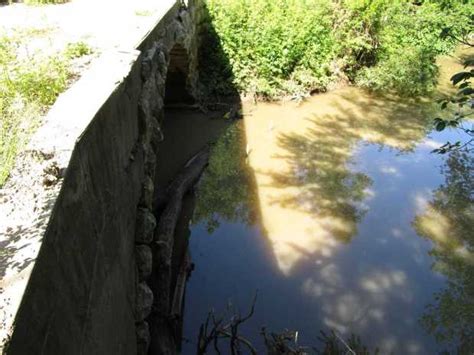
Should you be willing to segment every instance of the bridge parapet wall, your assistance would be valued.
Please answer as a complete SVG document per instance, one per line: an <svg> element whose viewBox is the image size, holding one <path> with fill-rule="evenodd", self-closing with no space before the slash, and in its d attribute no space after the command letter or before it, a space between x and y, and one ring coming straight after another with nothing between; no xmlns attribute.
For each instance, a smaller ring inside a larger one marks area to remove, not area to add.
<svg viewBox="0 0 474 355"><path fill-rule="evenodd" d="M154 189L154 176L156 169L156 152L163 137L161 128L166 88L166 79L170 72L184 72L184 85L189 98L199 100L198 76L197 67L199 38L196 20L198 5L194 0L186 7L179 0L149 33L135 49L103 56L52 111L58 118L58 126L65 117L77 117L74 127L68 130L66 145L71 147L64 181L50 218L35 265L16 317L14 331L7 350L7 354L146 354L149 342L149 329L145 320L150 312L154 296L146 284L151 262L149 246L156 222L151 212ZM103 99L97 100L98 90Z"/></svg>

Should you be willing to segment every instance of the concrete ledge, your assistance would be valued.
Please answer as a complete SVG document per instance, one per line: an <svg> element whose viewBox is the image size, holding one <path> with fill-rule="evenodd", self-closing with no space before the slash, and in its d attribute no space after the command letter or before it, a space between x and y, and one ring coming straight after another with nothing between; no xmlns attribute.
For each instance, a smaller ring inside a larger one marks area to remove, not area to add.
<svg viewBox="0 0 474 355"><path fill-rule="evenodd" d="M140 55L140 51L133 50L128 52L122 51L104 53L80 79L67 91L58 97L57 101L48 114L46 122L37 132L29 144L29 149L45 152L55 152L72 151L76 143L85 133L87 128L106 101L130 73L132 66Z"/></svg>

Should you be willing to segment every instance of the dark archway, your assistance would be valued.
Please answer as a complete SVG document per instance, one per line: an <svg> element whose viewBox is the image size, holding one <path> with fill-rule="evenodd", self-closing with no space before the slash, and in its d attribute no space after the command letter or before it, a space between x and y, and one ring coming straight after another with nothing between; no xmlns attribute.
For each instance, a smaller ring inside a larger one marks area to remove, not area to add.
<svg viewBox="0 0 474 355"><path fill-rule="evenodd" d="M167 206L175 208L176 204L169 205L169 200L172 195L173 183L180 172L199 152L210 147L234 120L222 118L228 113L240 111L240 98L235 87L233 87L230 66L211 23L206 25L196 24L199 28L199 48L195 51L191 44L188 49L179 38L165 57L169 60L166 74L163 110L160 114L160 126L163 139L157 148L155 178L153 212L158 223L157 230L161 230L160 224L169 222ZM176 294L178 281L182 268L186 264L188 246L194 209L195 198L194 189L190 189L181 201L181 209L173 234L172 254L168 264L159 266L156 256L158 251L153 251L154 264L150 284L155 296L154 310L147 320L150 325L150 333L151 341L149 354L161 354L165 352L181 352L184 312L169 314L158 313L161 295L168 294L168 303ZM166 290L160 289L159 274L166 272L171 284L166 286ZM224 72L225 83L213 74L216 70ZM201 42L201 31L211 32L202 38L206 40ZM218 88L226 88L221 98ZM203 81L201 75L201 68L206 68ZM175 33L174 38L179 37L179 33ZM224 62L217 62L216 57ZM171 307L173 303L166 305Z"/></svg>
<svg viewBox="0 0 474 355"><path fill-rule="evenodd" d="M180 44L175 44L170 53L170 58L166 80L165 93L165 105L172 104L190 104L194 103L194 99L189 92L187 83L189 72L189 61L186 49Z"/></svg>

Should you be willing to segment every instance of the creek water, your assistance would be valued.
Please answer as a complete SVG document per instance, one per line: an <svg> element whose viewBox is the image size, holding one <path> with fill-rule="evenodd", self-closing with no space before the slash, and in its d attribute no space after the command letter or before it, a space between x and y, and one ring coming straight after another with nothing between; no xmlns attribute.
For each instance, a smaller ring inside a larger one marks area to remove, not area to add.
<svg viewBox="0 0 474 355"><path fill-rule="evenodd" d="M433 106L425 102L371 94L361 89L348 87L312 97L299 104L293 102L243 104L244 119L230 126L213 147L209 165L200 182L190 229L190 251L195 267L187 286L183 354L194 354L199 328L211 309L219 316L229 317L237 310L244 314L249 310L254 294L258 290L254 316L241 327L241 333L263 353L261 327L277 333L286 329L298 331L298 344L322 348L318 338L321 330L329 334L331 330L343 340L355 334L370 351L378 348L381 354L435 354L444 350L472 355L474 348L474 234L472 226L474 219L474 157L460 152L440 156L430 152L443 143L464 139L458 130L433 131L429 121L434 115ZM443 63L443 78L459 69L450 58Z"/></svg>

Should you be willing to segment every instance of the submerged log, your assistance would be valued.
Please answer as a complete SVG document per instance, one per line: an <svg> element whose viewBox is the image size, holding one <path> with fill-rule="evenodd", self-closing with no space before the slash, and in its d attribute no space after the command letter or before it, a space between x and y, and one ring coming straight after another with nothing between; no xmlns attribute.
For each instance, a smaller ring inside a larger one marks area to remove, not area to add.
<svg viewBox="0 0 474 355"><path fill-rule="evenodd" d="M172 332L173 324L172 317L178 315L173 311L182 309L182 299L184 294L185 280L183 282L184 272L190 267L182 266L176 284L175 290L171 290L172 282L172 261L176 226L181 213L184 195L194 187L208 162L209 156L209 148L207 147L191 158L169 187L166 194L168 202L162 213L156 228L152 247L153 257L153 267L150 285L154 295L153 311L150 324L152 336L150 354L175 353L175 346ZM172 313L172 302L174 307ZM187 257L184 263L188 261ZM176 297L172 297L177 293Z"/></svg>
<svg viewBox="0 0 474 355"><path fill-rule="evenodd" d="M178 274L177 277L175 290L171 307L171 317L177 319L181 317L183 313L184 295L185 295L186 283L192 269L192 265L191 258L188 251L186 249L185 255Z"/></svg>
<svg viewBox="0 0 474 355"><path fill-rule="evenodd" d="M159 220L155 233L153 249L153 267L152 288L156 297L155 310L160 314L169 315L171 303L170 297L171 275L171 262L175 229L182 207L182 201L185 193L191 189L197 181L208 162L209 154L209 149L206 148L191 159L177 177L171 184L168 190L169 201Z"/></svg>

